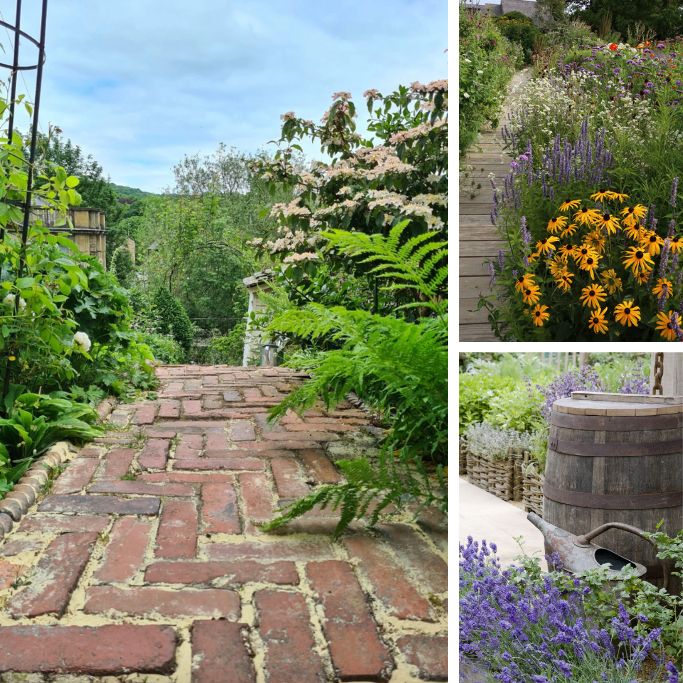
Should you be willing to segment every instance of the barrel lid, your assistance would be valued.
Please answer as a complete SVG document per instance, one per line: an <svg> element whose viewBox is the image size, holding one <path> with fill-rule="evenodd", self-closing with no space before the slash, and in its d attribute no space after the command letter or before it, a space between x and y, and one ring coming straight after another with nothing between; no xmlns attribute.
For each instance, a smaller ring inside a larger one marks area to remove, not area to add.
<svg viewBox="0 0 683 683"><path fill-rule="evenodd" d="M678 414L683 412L683 397L677 396L665 396L635 395L583 392L573 392L570 398L559 399L553 404L553 408L556 412L580 415L640 416L651 415Z"/></svg>

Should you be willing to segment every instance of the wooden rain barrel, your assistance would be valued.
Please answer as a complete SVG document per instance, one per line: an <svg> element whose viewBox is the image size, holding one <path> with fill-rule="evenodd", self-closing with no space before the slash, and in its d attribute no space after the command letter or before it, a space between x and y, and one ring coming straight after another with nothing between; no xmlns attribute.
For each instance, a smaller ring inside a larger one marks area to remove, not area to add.
<svg viewBox="0 0 683 683"><path fill-rule="evenodd" d="M674 536L683 526L683 398L586 393L574 392L571 397L554 402L551 419L544 487L544 520L577 535L584 534L607 522L623 522L647 531L654 531L657 524L663 519L662 531ZM661 574L661 565L651 545L633 534L619 530L610 530L593 539L594 543L645 565L648 569L647 577L656 580Z"/></svg>

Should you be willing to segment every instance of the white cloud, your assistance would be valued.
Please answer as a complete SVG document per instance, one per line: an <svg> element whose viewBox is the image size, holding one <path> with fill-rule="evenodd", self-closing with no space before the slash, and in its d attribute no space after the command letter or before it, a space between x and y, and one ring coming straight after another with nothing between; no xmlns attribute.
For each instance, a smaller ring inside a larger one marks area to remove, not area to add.
<svg viewBox="0 0 683 683"><path fill-rule="evenodd" d="M221 141L249 152L265 147L268 140L278 137L281 113L290 110L318 121L335 90L351 90L358 98L366 88L392 89L400 83L444 77L446 70L447 0L338 0L334 2L255 0L249 2L200 0L103 1L60 0L49 7L41 128L46 130L48 122L59 125L66 135L100 162L113 181L155 191L172 184L171 166L186 154L213 151ZM36 34L35 17L26 16L25 27Z"/></svg>

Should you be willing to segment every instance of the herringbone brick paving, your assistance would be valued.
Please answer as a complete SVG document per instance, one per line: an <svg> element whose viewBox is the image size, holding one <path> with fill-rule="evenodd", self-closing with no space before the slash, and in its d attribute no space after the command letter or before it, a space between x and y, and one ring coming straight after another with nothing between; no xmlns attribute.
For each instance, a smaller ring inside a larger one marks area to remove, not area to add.
<svg viewBox="0 0 683 683"><path fill-rule="evenodd" d="M337 518L328 511L312 511L277 535L262 532L257 523L270 519L282 504L300 497L316 485L341 480L333 459L372 448L375 442L366 414L347 403L332 411L310 410L302 418L288 413L278 425L266 422L266 411L296 386L301 376L287 369L172 366L158 369L161 385L157 399L118 407L109 418L110 430L98 441L80 450L53 486L0 545L0 673L0 681L96 681L308 683L322 681L391 681L395 683L447 679L447 537L443 520L434 512L413 520L384 525L373 535L359 525L338 544L329 539Z"/></svg>

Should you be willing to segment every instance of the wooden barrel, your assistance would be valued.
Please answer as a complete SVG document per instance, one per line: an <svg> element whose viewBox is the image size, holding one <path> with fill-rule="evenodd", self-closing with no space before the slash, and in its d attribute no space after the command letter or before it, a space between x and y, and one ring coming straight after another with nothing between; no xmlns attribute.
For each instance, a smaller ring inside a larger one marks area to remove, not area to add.
<svg viewBox="0 0 683 683"><path fill-rule="evenodd" d="M683 402L681 398L575 393L571 397L554 402L551 419L544 487L544 520L577 535L583 534L607 522L623 522L650 532L663 520L662 531L674 536L683 526ZM647 577L656 579L661 573L661 566L654 549L649 543L626 531L610 530L594 539L594 543L645 565L648 569Z"/></svg>

